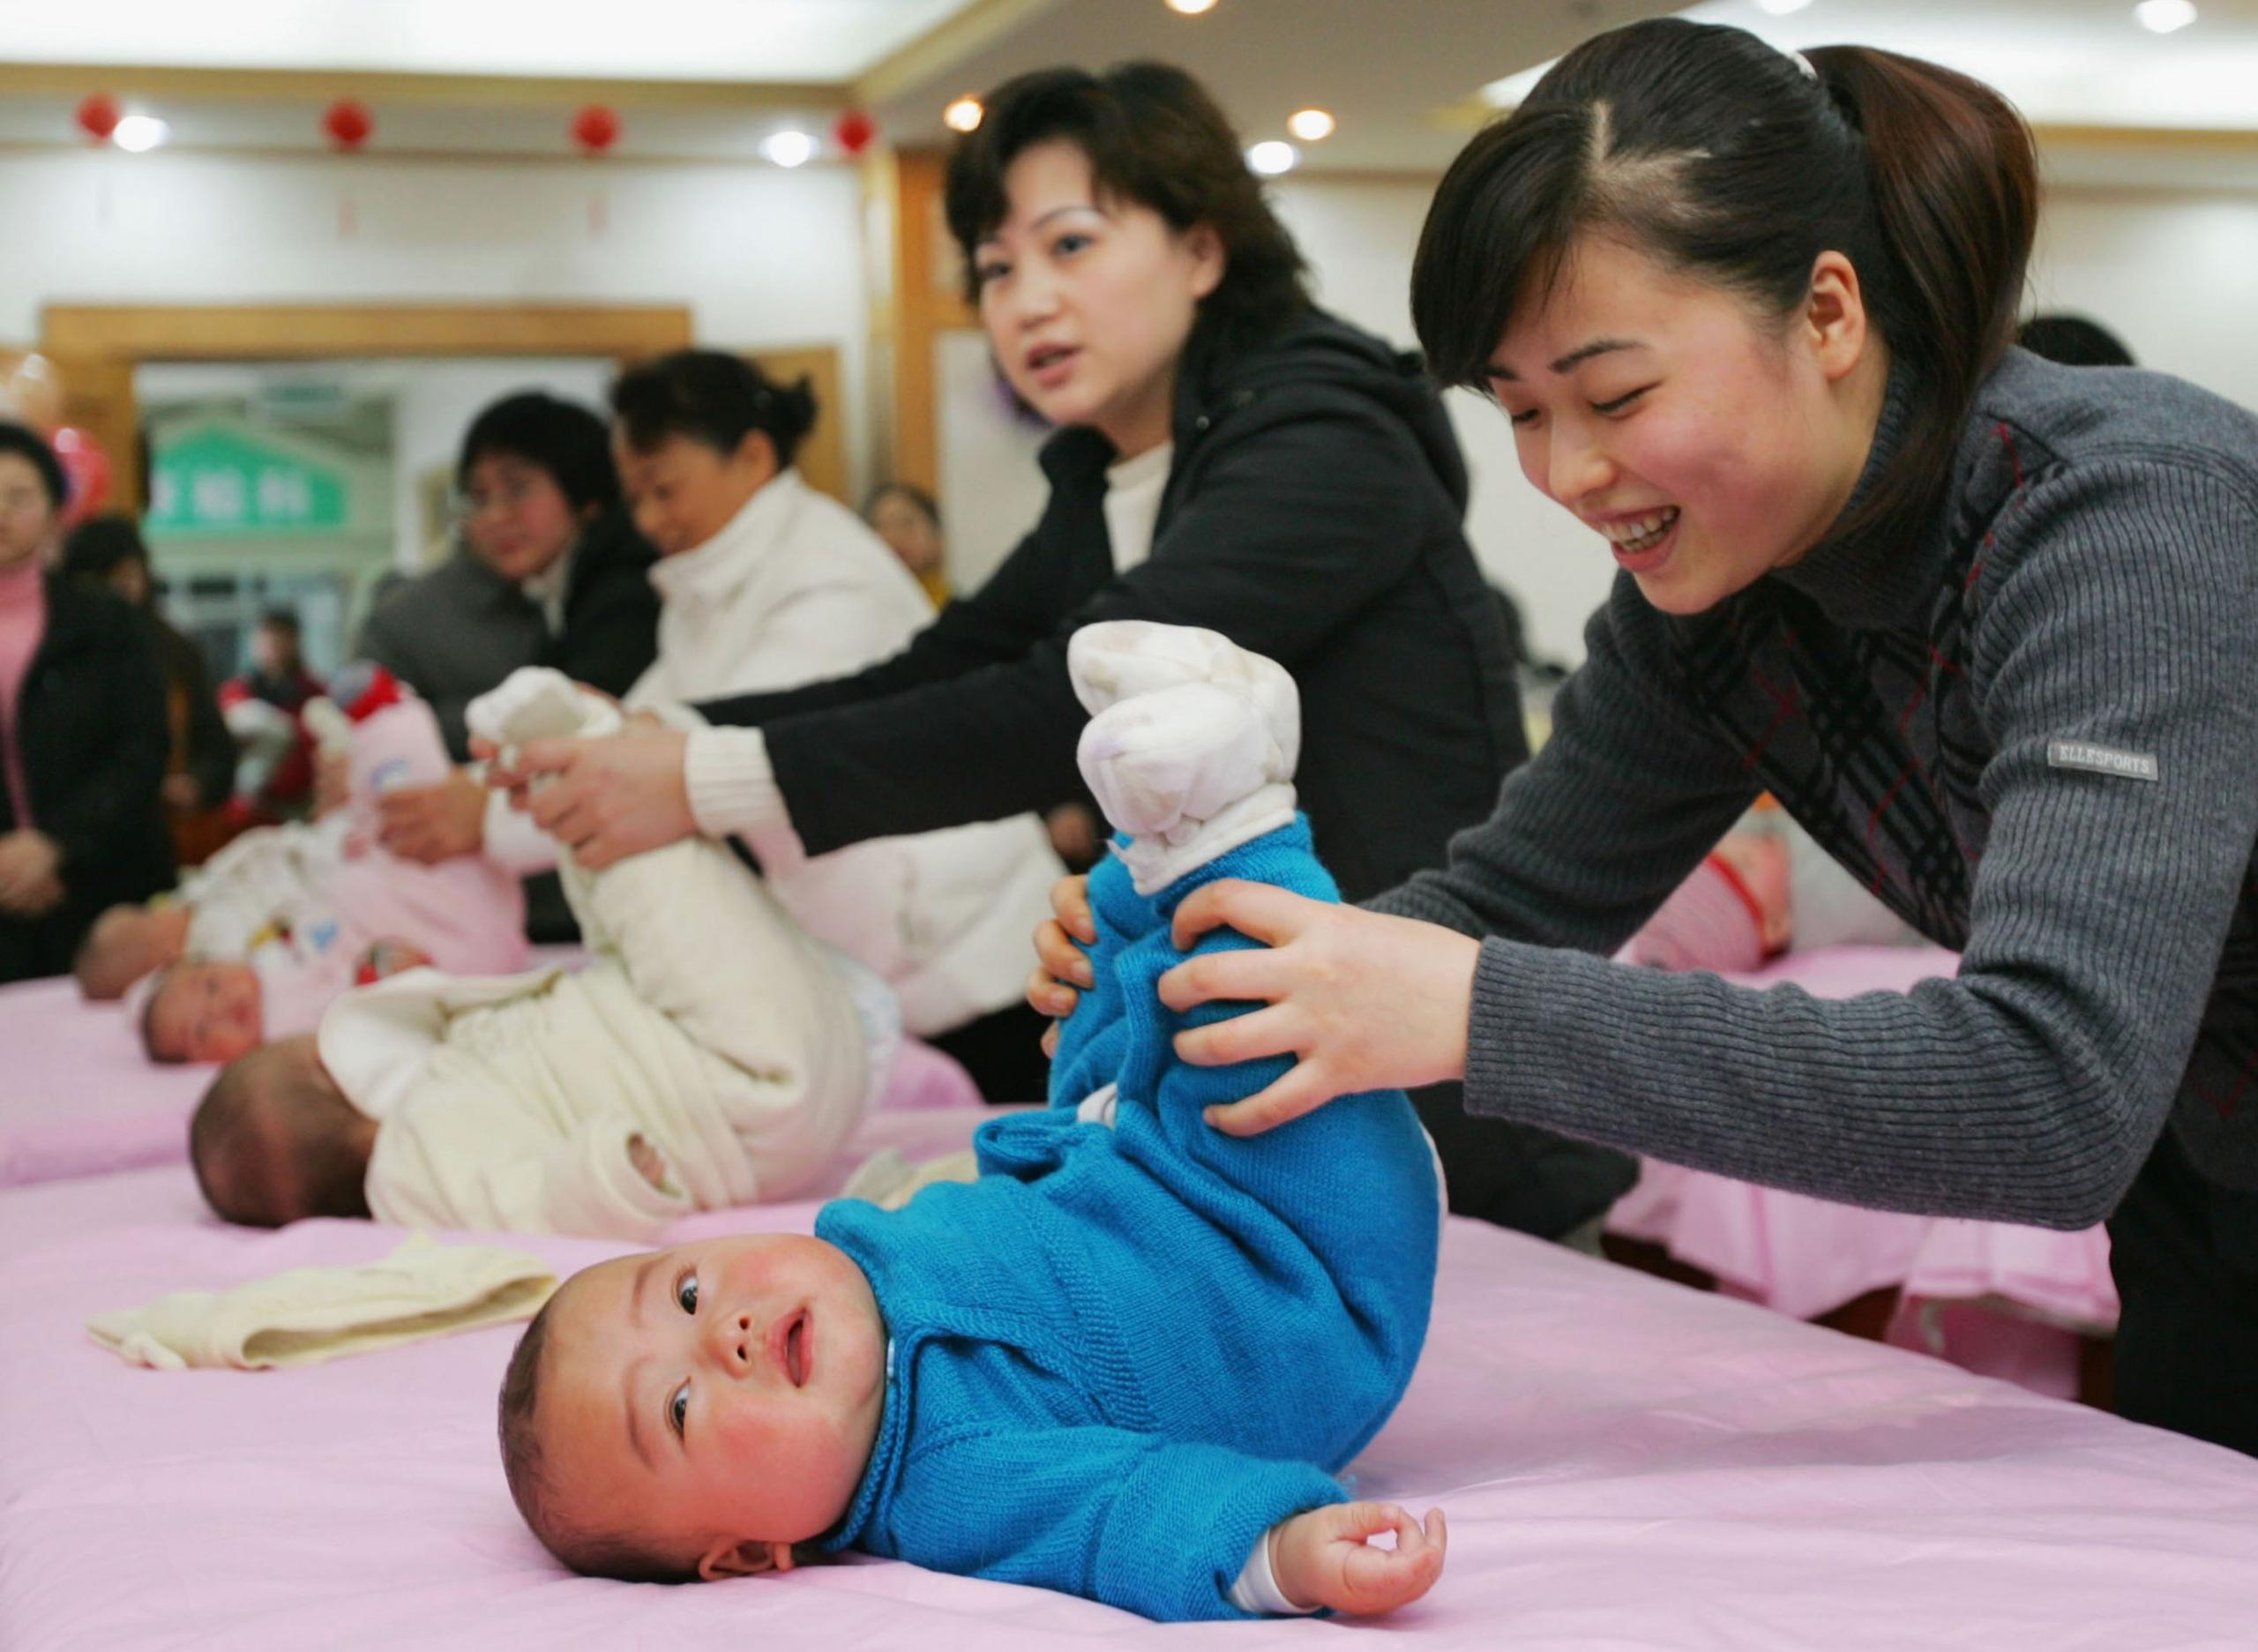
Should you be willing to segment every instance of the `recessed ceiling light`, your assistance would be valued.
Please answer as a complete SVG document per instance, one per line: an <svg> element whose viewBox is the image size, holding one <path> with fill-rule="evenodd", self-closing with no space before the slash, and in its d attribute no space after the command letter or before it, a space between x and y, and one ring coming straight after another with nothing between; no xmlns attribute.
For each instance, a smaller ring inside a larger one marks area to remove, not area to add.
<svg viewBox="0 0 2258 1652"><path fill-rule="evenodd" d="M168 123L155 116L137 114L126 116L118 121L112 133L112 140L119 148L132 153L145 153L165 144L169 139L170 131Z"/></svg>
<svg viewBox="0 0 2258 1652"><path fill-rule="evenodd" d="M1305 142L1319 142L1328 137L1335 129L1335 119L1327 111L1320 108L1308 108L1300 110L1290 116L1286 124L1293 136Z"/></svg>
<svg viewBox="0 0 2258 1652"><path fill-rule="evenodd" d="M815 139L804 131L789 129L775 132L761 142L760 149L765 157L780 167L796 168L810 160L815 153Z"/></svg>
<svg viewBox="0 0 2258 1652"><path fill-rule="evenodd" d="M967 94L950 103L943 112L944 123L954 131L968 133L977 129L984 116L984 108L978 98Z"/></svg>
<svg viewBox="0 0 2258 1652"><path fill-rule="evenodd" d="M1297 166L1300 158L1298 150L1291 144L1275 139L1258 142L1247 149L1245 158L1250 168L1259 175L1268 176L1282 175Z"/></svg>
<svg viewBox="0 0 2258 1652"><path fill-rule="evenodd" d="M1180 14L1187 16L1200 15L1213 9L1217 0L1166 0L1169 8Z"/></svg>
<svg viewBox="0 0 2258 1652"><path fill-rule="evenodd" d="M1776 16L1790 15L1805 9L1812 4L1812 0L1757 0L1758 7L1768 15Z"/></svg>
<svg viewBox="0 0 2258 1652"><path fill-rule="evenodd" d="M2142 0L2134 7L2135 17L2143 28L2160 34L2174 32L2194 22L2198 15L2196 6L2188 0Z"/></svg>

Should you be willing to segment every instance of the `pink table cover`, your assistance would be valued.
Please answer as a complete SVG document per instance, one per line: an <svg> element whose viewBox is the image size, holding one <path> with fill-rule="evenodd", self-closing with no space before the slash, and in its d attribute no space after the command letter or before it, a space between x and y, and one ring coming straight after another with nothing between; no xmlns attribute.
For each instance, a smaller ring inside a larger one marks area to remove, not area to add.
<svg viewBox="0 0 2258 1652"><path fill-rule="evenodd" d="M2119 1311L2102 1228L2065 1234L2010 1224L1944 1220L1862 1209L1648 1160L1637 1185L1610 1214L1610 1230L1663 1245L1674 1256L1716 1276L1726 1289L1800 1319L1825 1313L1874 1289L1895 1287L1914 1298L1994 1300L2028 1310L2052 1323L2093 1333L2112 1330ZM1791 983L1821 998L1845 998L1870 990L1903 992L1920 980L1952 975L1958 961L1951 953L1931 947L1847 946L1787 956L1760 973L1730 978L1760 989Z"/></svg>
<svg viewBox="0 0 2258 1652"><path fill-rule="evenodd" d="M125 1366L85 1336L88 1315L186 1287L221 1287L296 1265L370 1260L400 1237L370 1223L313 1222L268 1234L181 1219L186 1172L177 1168L0 1195L0 1638L13 1648L425 1648L808 1646L1036 1648L1077 1644L1319 1645L1371 1632L1430 1647L1566 1648L2103 1649L2250 1646L2258 1614L2258 1462L1713 1296L1691 1292L1490 1228L1450 1222L1428 1355L1398 1416L1354 1468L1359 1491L1449 1510L1451 1559L1432 1596L1378 1626L1300 1621L1163 1628L1073 1598L863 1559L777 1578L669 1588L574 1578L558 1570L517 1521L493 1449L494 1388L516 1332L495 1328L296 1372L158 1373ZM518 1239L565 1271L617 1250L589 1241ZM750 1212L747 1225L805 1228L811 1206ZM62 1224L71 1207L107 1214L92 1227Z"/></svg>
<svg viewBox="0 0 2258 1652"><path fill-rule="evenodd" d="M65 977L0 987L0 1189L185 1160L185 1123L214 1074L211 1065L162 1065L149 1062L119 1005L84 1003ZM952 1108L978 1104L977 1088L953 1058L915 1040L903 1041L882 1107ZM578 948L535 948L535 963L570 963L582 956Z"/></svg>

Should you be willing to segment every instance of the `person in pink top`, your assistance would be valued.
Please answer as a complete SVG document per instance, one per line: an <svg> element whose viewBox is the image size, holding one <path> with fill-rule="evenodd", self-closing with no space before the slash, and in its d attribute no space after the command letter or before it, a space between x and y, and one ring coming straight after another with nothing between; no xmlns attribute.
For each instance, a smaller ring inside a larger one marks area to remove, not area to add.
<svg viewBox="0 0 2258 1652"><path fill-rule="evenodd" d="M49 567L69 491L64 473L48 444L23 426L0 422L0 983L64 973L95 915L117 901L143 900L171 883L173 863L159 798L169 745L162 677L157 656L131 610L113 597L72 587Z"/></svg>

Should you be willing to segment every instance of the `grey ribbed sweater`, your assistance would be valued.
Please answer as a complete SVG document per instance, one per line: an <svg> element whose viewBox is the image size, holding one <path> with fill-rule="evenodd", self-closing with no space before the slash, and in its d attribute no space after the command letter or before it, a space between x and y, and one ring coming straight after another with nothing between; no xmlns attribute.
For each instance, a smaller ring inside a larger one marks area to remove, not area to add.
<svg viewBox="0 0 2258 1652"><path fill-rule="evenodd" d="M1962 432L1943 504L1914 544L1834 540L1702 617L1679 621L1649 608L1626 577L1589 628L1589 662L1561 691L1547 746L1506 782L1492 819L1454 838L1448 863L1370 903L1485 938L1474 984L1467 1105L1740 1178L1880 1207L2075 1228L2108 1215L2169 1119L2200 1170L2225 1185L2258 1189L2258 419L2178 380L2129 370L2066 370L2017 350L1988 378ZM1606 961L1760 790L1767 789L1899 914L1964 957L1958 979L1836 1002ZM1894 384L1859 494L1903 436L1906 392Z"/></svg>

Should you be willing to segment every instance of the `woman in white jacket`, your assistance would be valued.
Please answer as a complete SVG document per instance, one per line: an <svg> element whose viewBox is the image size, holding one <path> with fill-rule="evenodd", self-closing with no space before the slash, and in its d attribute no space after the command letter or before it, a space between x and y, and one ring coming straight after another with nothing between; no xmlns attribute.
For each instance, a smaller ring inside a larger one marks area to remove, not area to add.
<svg viewBox="0 0 2258 1652"><path fill-rule="evenodd" d="M661 553L650 576L662 600L656 662L629 691L625 703L695 726L685 701L786 687L854 672L900 651L931 618L931 608L913 577L851 510L806 486L791 462L817 412L806 384L779 387L739 357L693 349L632 369L612 389L615 455L637 528ZM1047 914L1047 885L1061 870L1038 821L1028 816L864 843L810 858L789 828L749 841L776 896L806 929L885 977L901 999L906 1028L959 1058L991 1101L1041 1100L1044 1070L1021 1003L1027 932ZM521 816L507 829L490 815L490 831L523 842L529 830Z"/></svg>

